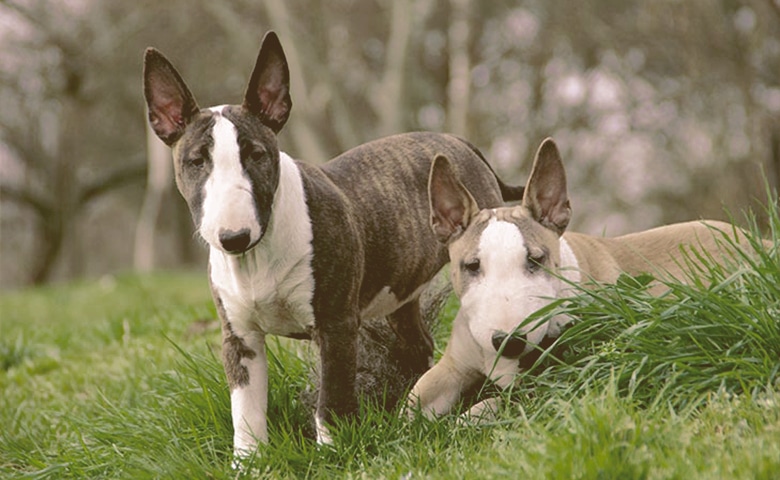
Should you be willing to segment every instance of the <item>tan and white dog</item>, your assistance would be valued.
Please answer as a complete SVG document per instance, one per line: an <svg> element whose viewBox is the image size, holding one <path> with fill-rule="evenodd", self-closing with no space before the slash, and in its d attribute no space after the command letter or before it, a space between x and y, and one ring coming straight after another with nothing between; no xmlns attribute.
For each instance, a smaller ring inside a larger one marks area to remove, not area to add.
<svg viewBox="0 0 780 480"><path fill-rule="evenodd" d="M699 221L676 224L614 238L601 238L575 233L564 233L571 216L564 169L557 146L548 138L538 149L521 206L480 210L468 190L454 175L448 160L442 156L437 157L431 167L429 182L432 227L439 240L448 246L451 263L451 282L462 305L454 321L451 337L441 360L420 378L410 394L408 406L430 417L448 413L464 393L489 378L502 388L509 386L521 368L521 358L559 335L561 327L570 320L564 316L558 316L541 324L525 321L529 316L555 299L573 294L571 284L614 283L622 272L633 275L648 272L660 277L685 280L683 247L705 252L720 262L726 258L724 235L744 241L744 236L733 225L712 221ZM650 290L657 294L664 290L664 285L659 283ZM477 405L470 413L481 415L484 405Z"/></svg>

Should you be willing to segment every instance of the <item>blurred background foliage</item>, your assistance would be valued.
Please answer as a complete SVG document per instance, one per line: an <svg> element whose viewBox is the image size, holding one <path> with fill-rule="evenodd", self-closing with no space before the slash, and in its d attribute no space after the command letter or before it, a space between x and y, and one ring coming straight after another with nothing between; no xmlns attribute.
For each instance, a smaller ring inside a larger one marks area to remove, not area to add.
<svg viewBox="0 0 780 480"><path fill-rule="evenodd" d="M562 151L568 170L574 218L571 228L594 234L615 235L664 223L705 217L717 219L766 202L764 180L775 190L780 182L780 0L514 0L262 0L153 0L0 0L0 288L109 273L125 269L177 268L205 264L205 249L198 243L188 214L171 181L169 153L147 135L141 83L142 55L148 45L162 50L177 66L202 106L240 102L264 32L273 28L281 37L291 68L293 112L279 142L292 156L317 164L355 145L384 135L413 130L449 131L465 136L481 148L505 179L524 184L535 148L544 137L553 135Z"/></svg>

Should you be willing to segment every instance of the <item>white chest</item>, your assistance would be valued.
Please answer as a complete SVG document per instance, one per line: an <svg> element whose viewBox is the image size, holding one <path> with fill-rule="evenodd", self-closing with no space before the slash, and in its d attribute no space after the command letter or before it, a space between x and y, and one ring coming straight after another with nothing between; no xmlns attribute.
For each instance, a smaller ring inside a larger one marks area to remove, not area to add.
<svg viewBox="0 0 780 480"><path fill-rule="evenodd" d="M251 331L286 336L307 333L314 327L314 317L311 303L314 285L308 261L304 258L297 265L271 264L252 258L242 258L235 262L226 262L213 258L225 255L220 253L216 256L212 250L211 271L211 279L215 289L219 295L233 329L239 336Z"/></svg>
<svg viewBox="0 0 780 480"><path fill-rule="evenodd" d="M243 255L237 256L228 255L214 248L210 250L210 274L213 287L220 297L232 329L239 337L251 331L285 336L309 333L314 326L312 300L314 289L314 280L311 266L312 248L312 231L299 170L291 159L282 152L281 159L280 181L274 199L273 209L268 230L257 246Z"/></svg>

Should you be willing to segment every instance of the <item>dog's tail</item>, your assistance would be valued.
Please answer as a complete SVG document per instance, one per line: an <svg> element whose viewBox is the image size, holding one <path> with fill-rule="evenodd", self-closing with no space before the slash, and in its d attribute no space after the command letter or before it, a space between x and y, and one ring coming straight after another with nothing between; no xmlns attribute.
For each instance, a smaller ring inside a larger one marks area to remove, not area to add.
<svg viewBox="0 0 780 480"><path fill-rule="evenodd" d="M503 201L506 202L518 202L522 201L524 194L525 186L515 186L504 183L487 160L483 154L477 147L467 140L458 136L454 136L460 141L464 143L469 148L486 164L493 174L499 186Z"/></svg>

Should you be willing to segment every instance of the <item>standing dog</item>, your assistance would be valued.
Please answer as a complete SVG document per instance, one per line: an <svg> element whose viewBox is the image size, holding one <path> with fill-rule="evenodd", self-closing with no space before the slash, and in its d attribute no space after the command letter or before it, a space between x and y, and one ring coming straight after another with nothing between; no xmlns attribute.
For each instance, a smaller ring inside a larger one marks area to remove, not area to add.
<svg viewBox="0 0 780 480"><path fill-rule="evenodd" d="M441 360L418 381L410 395L408 404L430 417L447 413L466 391L488 378L504 389L521 369L519 358L558 335L568 318L560 315L542 324L526 324L527 317L556 299L572 294L569 283L613 283L623 271L632 275L649 272L668 278L685 279L683 247L697 249L717 260L728 259L723 235L735 235L744 245L744 236L731 225L715 221L681 223L615 238L599 238L576 233L564 233L571 216L563 164L554 142L548 138L539 147L525 191L525 196L520 206L480 210L468 187L459 182L446 158L438 157L432 166L429 184L432 226L440 241L448 245L451 261L451 281L462 304L453 324L451 337ZM663 292L664 286L659 283L652 288L655 293ZM480 415L483 404L471 410Z"/></svg>
<svg viewBox="0 0 780 480"><path fill-rule="evenodd" d="M278 149L276 136L287 120L291 109L288 66L278 37L272 32L265 36L242 104L200 109L185 83L170 62L153 48L145 53L144 88L151 125L158 136L172 148L178 189L186 200L199 233L209 246L209 276L213 297L222 323L223 361L230 389L234 432L234 453L239 456L252 452L258 441L267 442L267 363L264 338L268 334L314 339L319 344L322 376L315 417L319 442L331 441L326 426L333 416L356 413L356 343L360 319L389 315L389 321L410 352L404 360L409 367L422 374L432 362L432 341L420 318L418 294L448 260L446 249L430 234L426 183L432 158L439 152L450 157L456 179L466 185L480 207L497 207L505 200L520 200L523 188L504 186L475 147L453 136L429 133L399 135L372 142L348 151L319 168L295 161Z"/></svg>

